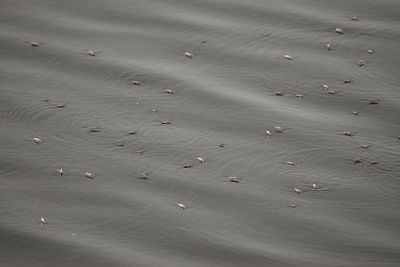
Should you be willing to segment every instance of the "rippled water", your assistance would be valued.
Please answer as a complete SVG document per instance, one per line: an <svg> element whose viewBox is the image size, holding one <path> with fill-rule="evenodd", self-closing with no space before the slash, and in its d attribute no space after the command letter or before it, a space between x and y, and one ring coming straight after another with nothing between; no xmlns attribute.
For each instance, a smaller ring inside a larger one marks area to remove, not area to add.
<svg viewBox="0 0 400 267"><path fill-rule="evenodd" d="M398 266L400 262L400 160L400 92L399 87L400 1L339 1L293 0L271 1L205 0L191 1L173 0L19 1L3 0L0 4L0 182L0 239L1 266ZM239 176L240 183L229 182L230 176ZM369 99L379 99L378 105L368 105ZM281 133L274 131L274 125L286 129ZM92 180L85 177L86 171L95 174ZM41 138L42 144L34 144L33 137ZM335 28L343 28L344 34L335 34ZM39 47L30 46L31 40L40 43ZM193 52L193 58L185 57L184 52ZM148 173L148 179L139 179L143 172ZM361 59L366 63L361 68L356 63ZM352 131L354 136L344 136L344 131ZM87 55L88 50L95 51L96 57ZM142 81L142 86L132 84L133 80ZM175 94L165 94L166 89L175 90ZM63 168L64 174L60 176L56 168ZM207 161L201 164L196 157L202 157ZM98 127L99 132L90 132L91 127ZM326 47L327 42L333 45L329 52ZM177 203L183 203L187 209L181 209ZM354 16L360 17L360 21L350 20ZM41 216L47 221L41 226ZM293 60L284 59L287 53ZM295 187L304 193L293 192ZM362 163L353 163L359 157Z"/></svg>

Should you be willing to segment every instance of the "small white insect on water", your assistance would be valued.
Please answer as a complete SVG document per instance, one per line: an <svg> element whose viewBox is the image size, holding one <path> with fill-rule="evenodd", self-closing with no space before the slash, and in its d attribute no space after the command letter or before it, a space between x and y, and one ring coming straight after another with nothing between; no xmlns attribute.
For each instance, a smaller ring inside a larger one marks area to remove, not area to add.
<svg viewBox="0 0 400 267"><path fill-rule="evenodd" d="M40 144L43 143L41 139L36 137L33 138L33 139L36 144Z"/></svg>
<svg viewBox="0 0 400 267"><path fill-rule="evenodd" d="M329 51L333 48L332 47L331 43L327 43L326 46L328 51Z"/></svg>
<svg viewBox="0 0 400 267"><path fill-rule="evenodd" d="M294 58L292 56L285 54L284 57L286 59L291 60Z"/></svg>
<svg viewBox="0 0 400 267"><path fill-rule="evenodd" d="M193 58L193 54L190 52L185 52L184 55L189 58Z"/></svg>
<svg viewBox="0 0 400 267"><path fill-rule="evenodd" d="M132 84L140 86L142 85L142 82L140 81L135 80L131 82L133 83Z"/></svg>
<svg viewBox="0 0 400 267"><path fill-rule="evenodd" d="M89 131L92 132L100 132L100 127L96 126L91 126L90 128L89 126Z"/></svg>
<svg viewBox="0 0 400 267"><path fill-rule="evenodd" d="M340 34L344 34L344 30L340 28L336 28L336 33Z"/></svg>
<svg viewBox="0 0 400 267"><path fill-rule="evenodd" d="M94 178L94 174L89 172L86 172L85 175L87 178L92 179Z"/></svg>
<svg viewBox="0 0 400 267"><path fill-rule="evenodd" d="M143 172L139 174L139 179L147 180L150 179L150 174L152 173L148 172Z"/></svg>
<svg viewBox="0 0 400 267"><path fill-rule="evenodd" d="M45 218L42 217L40 218L41 222L42 225L46 225L47 224L47 220L46 222Z"/></svg>
<svg viewBox="0 0 400 267"><path fill-rule="evenodd" d="M354 135L353 132L349 131L345 131L343 134L347 136L353 136Z"/></svg>
<svg viewBox="0 0 400 267"><path fill-rule="evenodd" d="M229 176L229 181L235 183L239 183L240 182L240 178L236 176Z"/></svg>
<svg viewBox="0 0 400 267"><path fill-rule="evenodd" d="M205 163L205 160L203 158L199 157L197 157L197 159L201 164Z"/></svg>
<svg viewBox="0 0 400 267"><path fill-rule="evenodd" d="M176 91L175 90L167 89L164 91L168 94L176 94Z"/></svg>
<svg viewBox="0 0 400 267"><path fill-rule="evenodd" d="M40 43L33 41L32 42L31 40L30 45L34 47L39 47L40 45Z"/></svg>
<svg viewBox="0 0 400 267"><path fill-rule="evenodd" d="M293 191L299 194L303 193L301 192L303 191L297 188L294 188Z"/></svg>
<svg viewBox="0 0 400 267"><path fill-rule="evenodd" d="M280 126L276 126L278 125L274 126L274 131L277 132L282 133L283 132L283 128Z"/></svg>
<svg viewBox="0 0 400 267"><path fill-rule="evenodd" d="M179 208L180 207L182 209L186 209L186 206L184 204L180 203L177 204Z"/></svg>

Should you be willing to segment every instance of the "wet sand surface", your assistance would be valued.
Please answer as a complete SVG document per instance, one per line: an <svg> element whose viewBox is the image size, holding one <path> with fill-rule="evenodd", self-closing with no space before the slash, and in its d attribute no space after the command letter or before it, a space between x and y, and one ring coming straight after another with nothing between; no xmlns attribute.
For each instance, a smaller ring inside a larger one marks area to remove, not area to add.
<svg viewBox="0 0 400 267"><path fill-rule="evenodd" d="M400 266L400 87L400 1L375 1L303 0L262 1L217 0L142 0L16 1L3 0L0 4L0 183L0 253L2 266ZM368 104L371 99L377 99L379 104Z"/></svg>

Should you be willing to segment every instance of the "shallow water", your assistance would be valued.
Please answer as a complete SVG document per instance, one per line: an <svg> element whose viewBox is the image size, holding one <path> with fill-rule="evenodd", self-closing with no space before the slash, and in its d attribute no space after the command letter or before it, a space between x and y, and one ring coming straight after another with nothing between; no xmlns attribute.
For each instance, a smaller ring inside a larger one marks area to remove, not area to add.
<svg viewBox="0 0 400 267"><path fill-rule="evenodd" d="M262 1L214 0L187 1L177 0L17 1L3 0L0 4L0 177L2 192L0 196L0 251L2 266L396 266L400 263L400 161L400 117L399 67L400 25L400 1L327 1L305 0ZM229 176L239 176L240 183L229 183ZM368 99L379 99L378 105L368 105ZM277 124L285 129L281 134L273 130ZM94 172L94 180L86 178L84 172ZM139 179L142 172L148 172L150 179ZM34 144L32 137L39 137L44 143ZM40 42L40 47L31 47L29 41ZM142 86L132 85L131 80L141 80ZM92 126L100 127L100 132L89 132ZM344 35L335 33L335 28L343 28ZM95 57L87 55L88 49L97 52ZM176 95L166 94L166 89L176 90ZM60 177L56 168L63 168L65 174ZM326 43L332 43L333 50L327 52ZM353 136L344 136L343 131L353 131ZM197 161L197 156L206 159L204 165ZM361 68L357 64L359 58L366 62ZM186 51L193 53L193 58L184 57ZM354 164L355 158L362 158L362 163ZM171 121L170 125L161 125L160 121ZM180 209L177 203L183 203L187 209ZM360 21L351 21L352 16L360 17ZM292 60L284 59L283 54L292 56ZM302 194L294 193L293 188L302 190ZM41 226L40 217L49 223ZM264 136L268 128L273 135ZM360 145L373 145L366 150Z"/></svg>

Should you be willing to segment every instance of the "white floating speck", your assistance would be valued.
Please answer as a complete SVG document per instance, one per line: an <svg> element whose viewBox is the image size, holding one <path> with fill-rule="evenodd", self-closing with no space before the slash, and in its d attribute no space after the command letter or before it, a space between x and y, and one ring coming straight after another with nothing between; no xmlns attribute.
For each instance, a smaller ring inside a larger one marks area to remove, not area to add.
<svg viewBox="0 0 400 267"><path fill-rule="evenodd" d="M186 52L184 53L186 57L191 58L193 58L193 54L189 52Z"/></svg>
<svg viewBox="0 0 400 267"><path fill-rule="evenodd" d="M33 138L33 139L36 144L41 144L42 142L42 140L36 137Z"/></svg>
<svg viewBox="0 0 400 267"><path fill-rule="evenodd" d="M297 188L294 188L293 191L299 194L303 193L301 192L303 191Z"/></svg>
<svg viewBox="0 0 400 267"><path fill-rule="evenodd" d="M293 59L292 56L285 54L284 57L285 59L292 60Z"/></svg>

